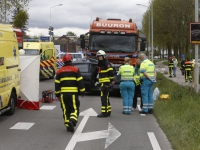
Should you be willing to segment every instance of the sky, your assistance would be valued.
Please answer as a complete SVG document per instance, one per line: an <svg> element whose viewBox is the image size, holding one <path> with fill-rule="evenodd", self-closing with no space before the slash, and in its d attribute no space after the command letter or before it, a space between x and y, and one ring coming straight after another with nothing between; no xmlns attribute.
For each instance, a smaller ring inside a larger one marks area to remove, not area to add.
<svg viewBox="0 0 200 150"><path fill-rule="evenodd" d="M81 34L88 33L91 22L98 17L103 19L114 18L125 20L128 20L130 17L136 23L139 29L141 29L142 25L141 23L143 15L146 11L148 6L149 6L150 0L98 0L100 1L94 0L33 0L29 3L28 10L29 16L28 25L29 31L26 33L31 36L48 36L48 28L50 25L54 27L54 36L60 36L65 35L69 31L74 32L78 37ZM137 5L135 4L141 4L145 6ZM64 5L57 6L62 3Z"/></svg>

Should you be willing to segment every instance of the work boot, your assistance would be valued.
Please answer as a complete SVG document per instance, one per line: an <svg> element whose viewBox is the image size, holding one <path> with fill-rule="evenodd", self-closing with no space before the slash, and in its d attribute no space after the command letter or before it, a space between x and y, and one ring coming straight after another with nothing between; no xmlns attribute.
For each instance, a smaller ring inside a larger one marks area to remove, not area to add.
<svg viewBox="0 0 200 150"><path fill-rule="evenodd" d="M126 114L123 110L122 114L128 115L132 114L127 112L126 111Z"/></svg>
<svg viewBox="0 0 200 150"><path fill-rule="evenodd" d="M139 114L148 114L148 112L140 111L139 110Z"/></svg>
<svg viewBox="0 0 200 150"><path fill-rule="evenodd" d="M74 130L74 126L72 121L69 121L67 129L68 132L72 132L73 134Z"/></svg>
<svg viewBox="0 0 200 150"><path fill-rule="evenodd" d="M149 114L153 114L153 109L149 109L148 112Z"/></svg>
<svg viewBox="0 0 200 150"><path fill-rule="evenodd" d="M102 113L100 114L98 114L97 117L100 118L107 117L107 115L105 115Z"/></svg>

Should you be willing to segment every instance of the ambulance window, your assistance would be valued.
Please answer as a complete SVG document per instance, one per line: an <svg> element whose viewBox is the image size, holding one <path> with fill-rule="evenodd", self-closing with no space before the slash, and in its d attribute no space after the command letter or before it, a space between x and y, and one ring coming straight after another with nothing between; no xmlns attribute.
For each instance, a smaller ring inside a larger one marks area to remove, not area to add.
<svg viewBox="0 0 200 150"><path fill-rule="evenodd" d="M24 49L27 56L28 55L39 55L39 51L36 49L37 50L33 49Z"/></svg>
<svg viewBox="0 0 200 150"><path fill-rule="evenodd" d="M44 56L46 61L47 60L51 58L53 54L53 50L51 49L44 51Z"/></svg>

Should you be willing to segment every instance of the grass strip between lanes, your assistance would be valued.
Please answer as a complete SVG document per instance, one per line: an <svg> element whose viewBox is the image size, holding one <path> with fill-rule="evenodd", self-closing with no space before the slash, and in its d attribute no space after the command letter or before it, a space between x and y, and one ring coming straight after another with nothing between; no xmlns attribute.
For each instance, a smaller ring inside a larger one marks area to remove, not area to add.
<svg viewBox="0 0 200 150"><path fill-rule="evenodd" d="M157 121L162 129L164 131L174 150L200 150L200 94L195 93L195 91L190 92L190 88L182 86L166 78L163 74L159 73L157 73L157 82L154 86L154 87L158 87L160 91L160 94L169 94L171 99L167 100L163 100L159 99L154 101L154 116L156 117Z"/></svg>

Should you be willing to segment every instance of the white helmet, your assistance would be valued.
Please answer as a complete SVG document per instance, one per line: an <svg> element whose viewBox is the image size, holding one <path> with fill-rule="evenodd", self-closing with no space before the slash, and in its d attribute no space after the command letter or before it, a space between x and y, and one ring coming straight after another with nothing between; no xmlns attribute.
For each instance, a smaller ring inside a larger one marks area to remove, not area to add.
<svg viewBox="0 0 200 150"><path fill-rule="evenodd" d="M106 53L102 50L99 50L96 55L96 57L101 56L103 56L105 58L106 57Z"/></svg>

